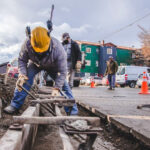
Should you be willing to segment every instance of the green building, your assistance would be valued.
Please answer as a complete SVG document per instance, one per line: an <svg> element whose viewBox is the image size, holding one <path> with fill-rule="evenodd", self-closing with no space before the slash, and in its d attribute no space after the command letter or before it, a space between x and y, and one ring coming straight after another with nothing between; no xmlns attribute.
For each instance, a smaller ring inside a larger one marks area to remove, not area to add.
<svg viewBox="0 0 150 150"><path fill-rule="evenodd" d="M117 46L116 49L117 50L116 61L117 61L119 66L122 65L132 65L133 63L133 56L136 49L134 48L127 47Z"/></svg>
<svg viewBox="0 0 150 150"><path fill-rule="evenodd" d="M96 43L89 42L77 41L75 41L79 44L82 54L82 61L86 61L85 62L85 67L81 69L81 73L84 73L88 75L96 75L98 74L99 58L99 54L100 44ZM84 62L82 62L83 65Z"/></svg>
<svg viewBox="0 0 150 150"><path fill-rule="evenodd" d="M86 75L88 76L92 75L96 75L100 72L100 68L99 63L101 61L107 61L105 60L100 60L100 49L105 47L106 51L109 47L109 49L112 47L116 49L116 61L117 61L119 66L122 65L132 65L133 63L133 56L135 52L138 49L128 47L118 46L117 46L112 43L103 43L105 42L101 43L103 44L90 42L80 41L75 41L78 43L82 53L82 65L85 61L85 65L84 68L81 69L81 73ZM105 71L105 68L104 69Z"/></svg>

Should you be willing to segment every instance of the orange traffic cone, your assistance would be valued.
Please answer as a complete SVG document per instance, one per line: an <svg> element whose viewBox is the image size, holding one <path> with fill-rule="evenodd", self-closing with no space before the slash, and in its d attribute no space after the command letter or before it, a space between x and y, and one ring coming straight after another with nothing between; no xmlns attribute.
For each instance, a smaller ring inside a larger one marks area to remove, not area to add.
<svg viewBox="0 0 150 150"><path fill-rule="evenodd" d="M95 88L95 83L93 78L91 78L91 88Z"/></svg>
<svg viewBox="0 0 150 150"><path fill-rule="evenodd" d="M95 88L95 82L93 80L91 83L91 88Z"/></svg>
<svg viewBox="0 0 150 150"><path fill-rule="evenodd" d="M143 80L141 88L141 92L138 94L150 94L148 91L148 87L146 75L146 72L143 72Z"/></svg>

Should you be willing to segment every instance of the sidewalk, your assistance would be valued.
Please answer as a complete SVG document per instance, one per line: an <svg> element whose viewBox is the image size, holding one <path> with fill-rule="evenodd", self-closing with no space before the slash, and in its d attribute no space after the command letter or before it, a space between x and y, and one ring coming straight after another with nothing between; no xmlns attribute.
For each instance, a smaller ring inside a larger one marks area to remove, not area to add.
<svg viewBox="0 0 150 150"><path fill-rule="evenodd" d="M141 95L137 93L141 90L140 89L122 88L118 88L117 87L115 91L108 91L106 87L97 87L92 89L88 87L82 87L78 88L74 88L73 91L75 97L79 104L93 112L101 117L107 117L109 121L116 125L119 128L124 131L128 133L130 133L138 139L150 146L150 108L138 109L137 110L137 105L144 104L150 104L150 95Z"/></svg>

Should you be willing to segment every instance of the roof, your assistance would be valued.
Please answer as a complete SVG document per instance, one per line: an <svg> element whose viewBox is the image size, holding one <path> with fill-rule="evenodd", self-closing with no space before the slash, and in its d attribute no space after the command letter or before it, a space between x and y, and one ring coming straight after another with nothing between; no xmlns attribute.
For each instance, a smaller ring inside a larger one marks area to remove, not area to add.
<svg viewBox="0 0 150 150"><path fill-rule="evenodd" d="M123 46L118 46L112 43L111 42L102 44L93 42L83 41L76 40L77 43L80 44L90 45L101 46L108 46L113 47L113 46L119 49L132 50L132 51L139 50L139 48L135 48Z"/></svg>
<svg viewBox="0 0 150 150"><path fill-rule="evenodd" d="M118 50L119 49L132 50L134 51L139 49L136 48L129 47L123 46L117 46Z"/></svg>
<svg viewBox="0 0 150 150"><path fill-rule="evenodd" d="M109 43L105 43L102 45L112 47L118 47L116 45L110 42Z"/></svg>
<svg viewBox="0 0 150 150"><path fill-rule="evenodd" d="M1 64L0 63L0 67L4 66L8 66L6 65L10 62L6 62Z"/></svg>
<svg viewBox="0 0 150 150"><path fill-rule="evenodd" d="M75 41L79 44L83 44L90 45L100 46L100 43L96 43L92 42L82 41L77 40Z"/></svg>

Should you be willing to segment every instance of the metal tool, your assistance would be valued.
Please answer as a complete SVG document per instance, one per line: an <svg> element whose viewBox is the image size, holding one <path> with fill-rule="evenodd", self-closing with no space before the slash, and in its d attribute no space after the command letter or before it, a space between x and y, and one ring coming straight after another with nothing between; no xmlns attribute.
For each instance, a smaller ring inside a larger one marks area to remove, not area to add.
<svg viewBox="0 0 150 150"><path fill-rule="evenodd" d="M143 105L139 105L138 104L137 109L147 108L150 108L150 104L144 104Z"/></svg>
<svg viewBox="0 0 150 150"><path fill-rule="evenodd" d="M83 140L86 142L80 144L78 148L78 150L86 150L84 149L89 150L90 150L94 149L92 147L94 143L95 139L96 140L97 135L101 130L102 132L102 129L97 127L92 128L92 127L89 129L81 131L82 130L77 130L77 129L67 124L63 124L65 125L62 125L63 129L64 129L65 133L72 135L74 135L74 134L78 136ZM87 135L87 138L85 139L79 134L83 134ZM77 138L76 140L78 140Z"/></svg>
<svg viewBox="0 0 150 150"><path fill-rule="evenodd" d="M23 90L35 100L38 98L36 97L30 92L22 86L21 86L18 84L19 87Z"/></svg>
<svg viewBox="0 0 150 150"><path fill-rule="evenodd" d="M37 97L36 97L29 91L22 86L18 85L18 86L28 94L35 100L37 100ZM42 107L53 115L56 116L56 115L52 110L48 108L44 105L40 103L40 104ZM28 82L28 84L29 84L29 83ZM31 85L30 84L30 86L31 86Z"/></svg>
<svg viewBox="0 0 150 150"><path fill-rule="evenodd" d="M50 34L53 29L52 16L53 18L54 5L52 5L50 17L50 20L47 21L47 27L49 31L49 36Z"/></svg>

